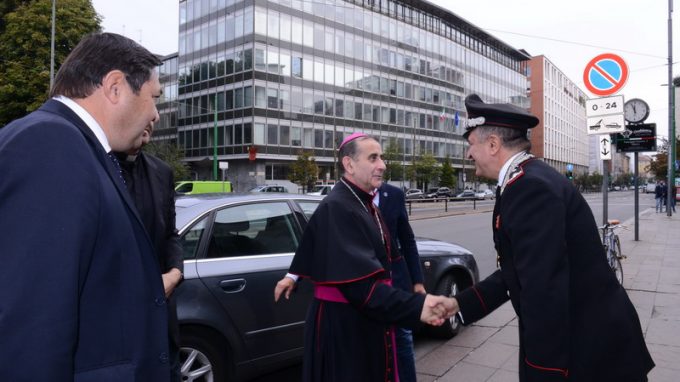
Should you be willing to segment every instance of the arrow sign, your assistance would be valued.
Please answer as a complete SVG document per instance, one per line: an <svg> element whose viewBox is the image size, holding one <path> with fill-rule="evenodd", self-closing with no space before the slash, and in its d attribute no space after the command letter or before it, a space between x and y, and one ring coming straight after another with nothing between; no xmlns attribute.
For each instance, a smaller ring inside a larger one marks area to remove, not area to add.
<svg viewBox="0 0 680 382"><path fill-rule="evenodd" d="M600 138L600 149L599 151L601 160L610 160L612 159L611 150L611 143L610 136L608 135L601 135Z"/></svg>

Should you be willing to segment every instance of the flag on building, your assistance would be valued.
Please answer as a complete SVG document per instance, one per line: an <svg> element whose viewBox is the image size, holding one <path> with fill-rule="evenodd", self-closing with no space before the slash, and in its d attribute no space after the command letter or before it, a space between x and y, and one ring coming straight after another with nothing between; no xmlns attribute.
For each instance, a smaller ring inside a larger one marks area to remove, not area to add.
<svg viewBox="0 0 680 382"><path fill-rule="evenodd" d="M445 113L445 109L443 108L441 113L439 117L440 122L444 122L444 121L446 118Z"/></svg>
<svg viewBox="0 0 680 382"><path fill-rule="evenodd" d="M459 126L459 114L457 110L454 115L454 124L457 129Z"/></svg>

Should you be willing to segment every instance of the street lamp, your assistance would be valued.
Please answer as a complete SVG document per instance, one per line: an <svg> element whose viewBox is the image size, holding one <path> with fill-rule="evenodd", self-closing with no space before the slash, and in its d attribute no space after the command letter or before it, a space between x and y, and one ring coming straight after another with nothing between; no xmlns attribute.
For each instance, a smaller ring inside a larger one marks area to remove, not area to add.
<svg viewBox="0 0 680 382"><path fill-rule="evenodd" d="M52 9L51 32L51 50L50 57L51 55L50 61L51 59L50 66L50 90L52 89L54 81L54 75L55 53L55 34L56 12L56 0L52 0Z"/></svg>

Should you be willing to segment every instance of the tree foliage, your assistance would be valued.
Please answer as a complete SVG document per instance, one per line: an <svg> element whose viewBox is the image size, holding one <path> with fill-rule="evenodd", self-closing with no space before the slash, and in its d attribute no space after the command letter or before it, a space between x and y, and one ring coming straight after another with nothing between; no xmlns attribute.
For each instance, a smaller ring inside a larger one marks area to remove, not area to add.
<svg viewBox="0 0 680 382"><path fill-rule="evenodd" d="M0 34L4 33L6 23L4 19L7 14L15 10L19 5L25 3L27 3L31 0L4 0L0 2Z"/></svg>
<svg viewBox="0 0 680 382"><path fill-rule="evenodd" d="M457 181L457 177L455 176L453 167L451 163L450 156L447 155L442 164L440 172L441 172L440 177L440 181L439 185L443 187L448 187L452 190L456 188Z"/></svg>
<svg viewBox="0 0 680 382"><path fill-rule="evenodd" d="M415 161L415 165L409 168L411 179L415 179L418 185L422 185L423 189L427 189L431 181L437 179L439 176L440 169L437 162L432 153L424 153L419 159Z"/></svg>
<svg viewBox="0 0 680 382"><path fill-rule="evenodd" d="M398 143L396 139L390 139L390 140L383 154L383 159L386 166L386 170L383 175L384 181L391 180L402 180L403 167L402 163L403 155L399 147Z"/></svg>
<svg viewBox="0 0 680 382"><path fill-rule="evenodd" d="M602 186L603 179L603 175L597 172L590 174L585 172L581 173L576 173L574 177L574 184L579 190L586 191L597 191L601 190Z"/></svg>
<svg viewBox="0 0 680 382"><path fill-rule="evenodd" d="M182 161L184 154L178 146L170 142L161 142L153 141L145 146L143 150L157 157L167 163L173 170L175 181L188 180L190 175L188 167L186 163Z"/></svg>
<svg viewBox="0 0 680 382"><path fill-rule="evenodd" d="M654 174L655 179L664 179L667 177L668 167L668 154L670 143L666 138L663 138L661 146L658 150L658 154L654 155L652 160L649 166L645 170L653 174ZM676 145L675 149L676 157L677 159L678 148L680 148L680 142L677 136L675 140Z"/></svg>
<svg viewBox="0 0 680 382"><path fill-rule="evenodd" d="M302 187L304 193L311 189L312 189L318 177L319 168L313 157L313 153L301 150L298 154L296 161L292 163L288 178L290 181Z"/></svg>
<svg viewBox="0 0 680 382"><path fill-rule="evenodd" d="M4 30L0 35L0 106L0 127L37 109L47 98L50 80L51 26L52 0L34 0L32 1L12 1L2 5L8 9L0 8L0 12L5 12L3 19ZM58 0L56 10L55 43L55 73L65 58L84 36L100 30L101 17L95 11L90 0Z"/></svg>

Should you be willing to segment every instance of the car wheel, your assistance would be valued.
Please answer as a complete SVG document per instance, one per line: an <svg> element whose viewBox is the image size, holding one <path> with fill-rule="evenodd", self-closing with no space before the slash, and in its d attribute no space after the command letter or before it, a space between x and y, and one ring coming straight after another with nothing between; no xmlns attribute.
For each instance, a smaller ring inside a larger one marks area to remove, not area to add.
<svg viewBox="0 0 680 382"><path fill-rule="evenodd" d="M429 334L437 338L447 339L451 338L457 334L461 325L457 315L454 316L445 321L443 325L439 326L433 326L429 327ZM447 274L438 283L433 294L436 295L441 295L449 297L455 296L459 291L459 287L455 277L451 274Z"/></svg>
<svg viewBox="0 0 680 382"><path fill-rule="evenodd" d="M218 382L227 380L227 369L228 359L225 352L209 340L190 331L181 335L181 342L179 358L182 381L209 382Z"/></svg>

